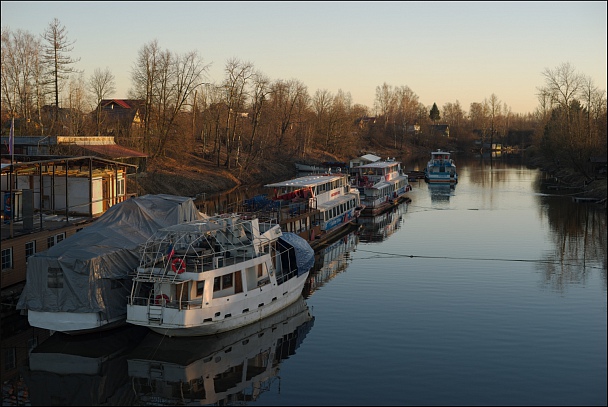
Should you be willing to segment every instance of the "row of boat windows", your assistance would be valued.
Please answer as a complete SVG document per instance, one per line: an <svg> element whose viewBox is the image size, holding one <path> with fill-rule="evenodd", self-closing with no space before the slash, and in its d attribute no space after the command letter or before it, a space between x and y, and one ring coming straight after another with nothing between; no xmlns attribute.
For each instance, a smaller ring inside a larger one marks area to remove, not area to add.
<svg viewBox="0 0 608 407"><path fill-rule="evenodd" d="M407 185L406 180L399 180L393 184L385 185L378 189L371 190L365 191L369 195L373 194L373 196L379 196L383 197L391 194L399 190ZM360 191L364 190L363 187Z"/></svg>
<svg viewBox="0 0 608 407"><path fill-rule="evenodd" d="M346 178L336 179L331 181L319 184L311 187L313 191L314 191L316 195L333 190L333 189L342 188L346 185ZM302 187L283 187L285 188L278 192L279 195L297 191L303 189Z"/></svg>
<svg viewBox="0 0 608 407"><path fill-rule="evenodd" d="M356 205L356 197L344 203L339 205L338 205L324 212L324 220L327 221L337 216L341 216L345 212L355 207Z"/></svg>
<svg viewBox="0 0 608 407"><path fill-rule="evenodd" d="M360 171L360 175L382 175L382 176L392 172L399 172L401 166L397 165L393 165L395 166L391 166L383 168L362 168Z"/></svg>

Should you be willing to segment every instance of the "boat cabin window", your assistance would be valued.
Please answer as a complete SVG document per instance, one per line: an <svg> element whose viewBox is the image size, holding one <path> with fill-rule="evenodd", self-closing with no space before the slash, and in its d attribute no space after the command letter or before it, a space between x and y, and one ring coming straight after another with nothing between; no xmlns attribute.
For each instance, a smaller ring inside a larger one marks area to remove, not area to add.
<svg viewBox="0 0 608 407"><path fill-rule="evenodd" d="M263 265L261 264L259 264L257 268L257 277L259 278L263 276Z"/></svg>
<svg viewBox="0 0 608 407"><path fill-rule="evenodd" d="M197 285L196 286L197 290L196 293L197 297L199 297L203 295L204 291L204 281L197 281Z"/></svg>
<svg viewBox="0 0 608 407"><path fill-rule="evenodd" d="M234 274L230 273L216 278L214 278L214 292L223 290L229 288L233 286L233 275Z"/></svg>

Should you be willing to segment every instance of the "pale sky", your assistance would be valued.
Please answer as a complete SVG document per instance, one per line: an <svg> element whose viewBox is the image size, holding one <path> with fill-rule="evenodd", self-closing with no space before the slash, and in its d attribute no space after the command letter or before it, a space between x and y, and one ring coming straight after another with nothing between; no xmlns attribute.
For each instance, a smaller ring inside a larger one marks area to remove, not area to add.
<svg viewBox="0 0 608 407"><path fill-rule="evenodd" d="M40 36L55 17L67 30L69 40L75 41L70 57L81 59L76 66L88 78L96 68L109 68L116 80L115 98L126 98L131 85L131 71L139 50L147 43L157 39L161 48L180 54L196 50L206 64L211 64L206 81L219 84L223 80L225 63L232 58L251 63L272 80L298 80L307 86L311 97L318 88L336 94L338 90L351 94L353 103L364 104L373 110L376 88L384 83L395 87L408 86L426 107L458 102L467 112L472 102L482 102L494 94L515 113L532 113L538 105L537 88L545 85L542 72L568 62L577 72L591 77L598 88L605 91L607 71L607 2L380 2L207 2L53 2L1 1L1 28L20 29Z"/></svg>

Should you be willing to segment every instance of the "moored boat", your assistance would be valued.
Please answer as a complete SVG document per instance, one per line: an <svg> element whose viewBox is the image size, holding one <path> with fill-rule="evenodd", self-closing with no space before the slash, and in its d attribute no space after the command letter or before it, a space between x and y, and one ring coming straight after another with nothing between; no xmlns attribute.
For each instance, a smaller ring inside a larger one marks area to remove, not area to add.
<svg viewBox="0 0 608 407"><path fill-rule="evenodd" d="M408 177L402 170L400 162L391 159L384 161L378 161L356 167L350 172L355 174L352 179L353 184L357 187L360 193L361 202L365 207L362 212L363 215L369 215L374 216L385 211L406 199L408 193L411 189Z"/></svg>
<svg viewBox="0 0 608 407"><path fill-rule="evenodd" d="M17 304L17 309L26 312L30 326L71 334L81 334L115 328L126 323L127 299L132 283L130 275L139 262L138 248L159 229L182 222L197 220L203 216L197 209L192 198L161 194L131 198L111 207L91 225L43 252L37 253L28 258L26 284Z"/></svg>
<svg viewBox="0 0 608 407"><path fill-rule="evenodd" d="M357 227L355 222L365 207L361 204L359 191L350 185L347 174L340 173L334 174L325 173L300 177L280 182L265 185L265 187L272 191L271 198L279 213L279 221L283 230L296 233L308 241L311 246L315 249L322 244L328 242L347 229Z"/></svg>
<svg viewBox="0 0 608 407"><path fill-rule="evenodd" d="M127 323L145 326L156 332L171 336L205 336L227 331L251 324L282 310L300 297L309 272L314 263L314 252L308 243L296 234L282 231L279 225L272 221L263 221L252 215L226 214L209 217L203 220L176 225L160 230L143 245L139 265L133 278L134 283L127 305Z"/></svg>
<svg viewBox="0 0 608 407"><path fill-rule="evenodd" d="M427 163L425 170L425 181L428 183L450 183L454 184L458 182L458 176L455 163L451 158L451 154L450 152L439 150L431 152L431 158Z"/></svg>

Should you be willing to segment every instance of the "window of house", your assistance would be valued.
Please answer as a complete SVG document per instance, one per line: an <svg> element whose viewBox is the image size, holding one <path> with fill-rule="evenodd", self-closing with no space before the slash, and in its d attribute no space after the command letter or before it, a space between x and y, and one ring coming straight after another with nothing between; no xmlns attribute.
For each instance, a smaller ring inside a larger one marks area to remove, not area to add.
<svg viewBox="0 0 608 407"><path fill-rule="evenodd" d="M60 242L65 239L65 232L56 235L47 237L47 247L50 248L56 244Z"/></svg>
<svg viewBox="0 0 608 407"><path fill-rule="evenodd" d="M1 264L2 270L7 269L12 269L13 267L13 253L12 248L2 249L1 256Z"/></svg>
<svg viewBox="0 0 608 407"><path fill-rule="evenodd" d="M26 259L30 257L32 255L36 253L36 243L35 241L25 242L25 255Z"/></svg>
<svg viewBox="0 0 608 407"><path fill-rule="evenodd" d="M49 267L48 270L48 288L63 288L63 272L61 268L55 268Z"/></svg>
<svg viewBox="0 0 608 407"><path fill-rule="evenodd" d="M125 179L117 179L116 185L117 195L118 196L124 196L125 194Z"/></svg>

